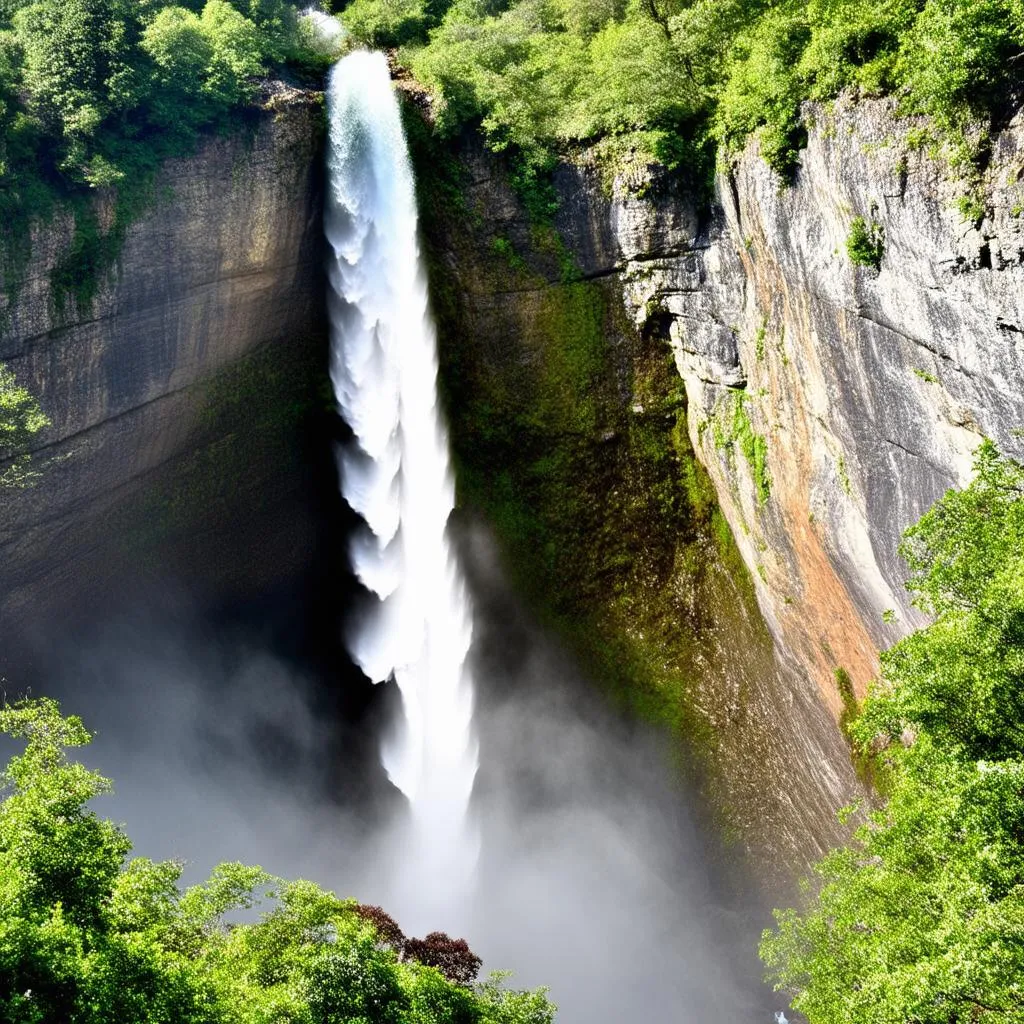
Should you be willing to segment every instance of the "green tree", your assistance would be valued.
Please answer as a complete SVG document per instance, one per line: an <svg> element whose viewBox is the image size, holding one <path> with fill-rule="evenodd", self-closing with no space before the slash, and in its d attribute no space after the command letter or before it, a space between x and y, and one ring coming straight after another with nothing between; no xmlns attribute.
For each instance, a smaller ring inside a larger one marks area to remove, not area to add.
<svg viewBox="0 0 1024 1024"><path fill-rule="evenodd" d="M391 47L405 44L425 37L426 30L434 22L429 12L427 0L355 0L343 10L345 26L358 37L377 47Z"/></svg>
<svg viewBox="0 0 1024 1024"><path fill-rule="evenodd" d="M974 481L967 489L947 493L907 534L901 550L911 569L910 588L935 621L882 655L883 680L873 688L850 732L860 747L886 762L889 803L858 831L850 847L832 853L819 865L820 889L808 892L806 908L778 913L778 930L765 933L761 950L776 986L793 992L795 1005L815 1024L980 1021L1016 1024L1024 1020L1024 542L1024 469L985 442L976 453Z"/></svg>
<svg viewBox="0 0 1024 1024"><path fill-rule="evenodd" d="M13 373L8 367L0 364L0 487L22 487L31 483L35 475L29 470L30 456L25 450L36 434L50 424L36 399L26 388L19 386Z"/></svg>
<svg viewBox="0 0 1024 1024"><path fill-rule="evenodd" d="M12 758L2 776L0 807L0 1019L11 1024L275 1024L342 1020L370 1024L552 1024L554 1009L543 994L508 991L495 979L477 987L448 980L437 970L402 956L393 941L397 926L379 932L372 921L390 922L382 912L369 913L308 881L283 882L254 867L233 863L218 865L207 882L181 891L181 864L128 857L132 845L122 829L97 815L89 804L110 790L110 781L68 758L67 752L91 739L79 718L62 716L54 700L21 701L0 709L0 731L25 742L24 752ZM270 899L274 903L257 923L227 923L231 915Z"/></svg>
<svg viewBox="0 0 1024 1024"><path fill-rule="evenodd" d="M252 96L254 79L265 71L264 54L259 32L255 24L236 10L225 0L209 0L201 15L202 30L211 45L212 54L202 91L225 108L242 102Z"/></svg>
<svg viewBox="0 0 1024 1024"><path fill-rule="evenodd" d="M153 61L154 71L150 118L159 126L167 128L178 126L190 130L203 123L209 115L209 104L189 100L194 94L197 82L203 82L213 61L213 46L200 18L193 12L181 7L166 7L160 11L145 29L141 45Z"/></svg>
<svg viewBox="0 0 1024 1024"><path fill-rule="evenodd" d="M144 87L143 73L134 59L142 27L132 0L62 0L58 3L36 2L18 11L13 22L24 53L24 81L32 108L45 126L64 143L63 166L68 172L88 180L92 141L105 121L134 107L140 101Z"/></svg>

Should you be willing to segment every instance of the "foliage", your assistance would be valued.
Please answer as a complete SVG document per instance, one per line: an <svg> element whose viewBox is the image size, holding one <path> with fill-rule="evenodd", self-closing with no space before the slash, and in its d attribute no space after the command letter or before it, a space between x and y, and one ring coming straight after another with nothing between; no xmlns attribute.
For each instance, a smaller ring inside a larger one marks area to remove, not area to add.
<svg viewBox="0 0 1024 1024"><path fill-rule="evenodd" d="M38 401L26 388L19 386L13 373L8 367L0 363L0 488L29 486L37 475L30 468L30 456L26 451L33 437L51 423L42 411Z"/></svg>
<svg viewBox="0 0 1024 1024"><path fill-rule="evenodd" d="M846 241L847 254L853 264L866 267L876 271L880 269L884 253L884 229L873 221L869 223L862 217L857 216L851 223L850 231Z"/></svg>
<svg viewBox="0 0 1024 1024"><path fill-rule="evenodd" d="M988 133L1013 87L1021 84L1024 14L1019 0L679 0L456 0L432 4L425 0L354 0L343 13L355 35L374 44L403 45L402 58L436 95L440 131L452 133L467 123L480 124L492 148L521 152L531 164L570 145L608 140L612 160L649 159L705 173L712 140L728 155L756 134L763 157L785 177L794 171L805 136L801 107L803 101L828 99L849 88L864 94L897 93L903 112L926 115L952 157L971 177L973 162L983 157Z"/></svg>
<svg viewBox="0 0 1024 1024"><path fill-rule="evenodd" d="M419 939L425 949L446 950L443 967L459 962L458 982L408 956L399 956L371 914L308 881L284 882L256 868L234 863L219 865L205 884L180 889L181 864L128 857L132 845L123 830L90 809L91 801L109 790L110 781L68 758L67 749L88 744L90 737L79 718L62 716L55 701L44 699L9 704L0 709L0 731L25 741L25 752L10 759L3 776L0 829L0 1019L15 1024L67 1021L79 1024L253 1024L339 1020L381 1024L551 1024L554 1010L542 992L507 991L496 978L473 988L468 966L479 963L462 940ZM228 923L231 915L271 898L274 904L257 923Z"/></svg>
<svg viewBox="0 0 1024 1024"><path fill-rule="evenodd" d="M462 984L470 984L477 978L482 964L482 959L474 954L464 939L452 939L444 932L431 932L423 939L407 939L402 950L406 958L436 969L450 981Z"/></svg>
<svg viewBox="0 0 1024 1024"><path fill-rule="evenodd" d="M761 951L776 984L794 993L794 1004L815 1024L918 1021L924 1024L963 1020L1011 1024L1024 1021L1024 532L1024 467L1000 456L987 441L977 451L974 482L964 491L951 491L907 533L901 550L911 569L910 586L920 607L934 616L934 623L904 639L883 656L883 676L848 731L862 751L871 751L886 766L888 802L856 835L851 847L833 852L817 868L823 886L803 910L778 912L776 932L765 932Z"/></svg>
<svg viewBox="0 0 1024 1024"><path fill-rule="evenodd" d="M431 16L433 8L439 6L429 0L353 0L343 9L345 26L360 39L377 48L400 46L425 37L427 28L436 22Z"/></svg>

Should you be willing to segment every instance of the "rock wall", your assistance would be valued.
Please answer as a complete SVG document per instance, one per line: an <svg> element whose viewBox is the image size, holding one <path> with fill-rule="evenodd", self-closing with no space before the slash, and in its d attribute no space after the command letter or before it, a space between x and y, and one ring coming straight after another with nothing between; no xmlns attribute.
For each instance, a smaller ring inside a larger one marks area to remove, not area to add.
<svg viewBox="0 0 1024 1024"><path fill-rule="evenodd" d="M586 256L590 274L621 273L628 308L638 324L662 331L669 339L690 400L689 430L698 455L711 474L780 652L837 714L842 708L833 673L839 666L850 672L859 695L878 671L877 652L923 622L904 587L905 571L896 551L902 532L947 490L970 480L973 450L988 436L1010 455L1024 456L1024 164L1024 116L1019 115L997 136L984 181L986 213L973 223L960 212L958 187L939 158L913 143L915 125L897 118L890 100L808 107L809 138L794 185L785 188L751 147L717 183L717 204L708 222L700 221L689 199L643 169L619 177L605 196L596 170L581 166L562 169L568 199L561 228ZM880 270L851 263L845 246L856 216L885 231Z"/></svg>
<svg viewBox="0 0 1024 1024"><path fill-rule="evenodd" d="M457 154L458 168L447 181L435 181L444 158L430 151L418 155L421 188L452 431L464 493L487 513L504 543L507 567L519 585L572 642L586 663L635 709L674 728L680 758L696 775L722 829L775 894L846 834L834 812L864 793L851 765L847 746L817 692L775 651L742 562L714 506L714 491L695 463L686 428L686 402L662 324L652 311L646 320L627 315L622 298L654 262L686 264L700 226L685 195L666 196L662 203L612 197L595 167L564 165L555 177L561 203L557 232L532 222L509 184L507 167L471 142Z"/></svg>
<svg viewBox="0 0 1024 1024"><path fill-rule="evenodd" d="M177 562L170 570L214 580L230 563L237 583L289 571L310 541L308 525L300 516L275 533L266 523L302 473L280 448L296 435L296 415L286 422L279 415L288 402L309 401L326 358L320 229L322 98L278 85L270 87L248 130L206 140L193 156L170 161L159 174L153 206L129 228L120 258L88 309L56 308L50 274L73 238L74 220L67 212L33 230L31 257L17 297L3 312L0 358L38 398L52 425L37 436L32 462L41 475L35 487L0 492L0 617L10 638L16 624L56 602L70 604L103 592L130 565L138 571L160 546ZM225 556L244 540L263 549L249 557ZM99 198L95 201L100 224L111 212Z"/></svg>

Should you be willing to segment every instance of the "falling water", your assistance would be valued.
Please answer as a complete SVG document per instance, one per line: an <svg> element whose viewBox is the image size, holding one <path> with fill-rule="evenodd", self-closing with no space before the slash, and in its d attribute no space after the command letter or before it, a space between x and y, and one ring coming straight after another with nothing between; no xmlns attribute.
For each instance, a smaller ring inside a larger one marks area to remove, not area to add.
<svg viewBox="0 0 1024 1024"><path fill-rule="evenodd" d="M382 760L390 778L409 800L413 833L409 858L441 904L439 889L463 887L476 859L476 842L466 816L478 763L472 724L472 687L466 664L471 638L471 611L462 575L445 530L455 499L445 431L438 406L436 342L418 246L414 182L396 98L384 56L359 51L343 59L332 71L328 90L329 138L326 231L333 255L329 263L333 385L340 408L355 437L341 456L342 490L347 501L366 523L352 542L350 556L358 579L380 600L349 638L350 654L375 683L395 679L402 694L403 717L382 747Z"/></svg>

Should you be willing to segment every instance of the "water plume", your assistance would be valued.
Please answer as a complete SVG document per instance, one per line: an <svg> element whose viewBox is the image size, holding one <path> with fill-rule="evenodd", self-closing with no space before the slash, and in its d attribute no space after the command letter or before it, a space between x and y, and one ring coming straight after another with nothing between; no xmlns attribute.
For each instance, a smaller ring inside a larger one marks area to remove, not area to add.
<svg viewBox="0 0 1024 1024"><path fill-rule="evenodd" d="M332 378L339 407L354 436L340 457L343 495L366 524L351 541L350 556L355 574L376 600L349 635L350 654L374 682L396 681L402 696L402 717L382 746L382 760L390 779L410 801L410 829L397 898L403 910L417 906L450 912L465 892L479 846L467 814L478 763L472 719L472 686L467 667L473 620L466 587L446 530L455 501L447 437L438 406L436 341L418 243L414 181L397 102L384 55L358 51L340 61L331 73L328 90L329 131L326 233L331 248L329 309L332 328Z"/></svg>

